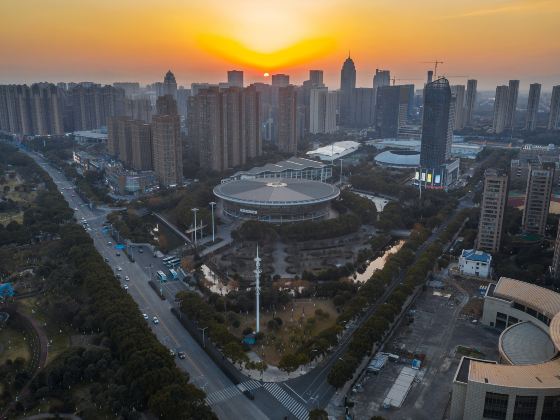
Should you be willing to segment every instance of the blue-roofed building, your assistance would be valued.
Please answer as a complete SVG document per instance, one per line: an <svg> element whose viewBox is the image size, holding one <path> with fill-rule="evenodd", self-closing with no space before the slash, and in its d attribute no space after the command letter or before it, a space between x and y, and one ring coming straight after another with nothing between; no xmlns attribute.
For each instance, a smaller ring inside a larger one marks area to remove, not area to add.
<svg viewBox="0 0 560 420"><path fill-rule="evenodd" d="M490 277L491 271L491 264L492 258L491 254L485 252L472 249L463 249L459 260L459 270L461 274L486 278Z"/></svg>

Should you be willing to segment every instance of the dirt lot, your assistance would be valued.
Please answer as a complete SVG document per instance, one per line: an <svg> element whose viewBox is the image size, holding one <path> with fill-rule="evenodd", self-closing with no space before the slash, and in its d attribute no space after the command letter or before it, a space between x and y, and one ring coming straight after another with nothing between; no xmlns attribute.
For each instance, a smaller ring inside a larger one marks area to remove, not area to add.
<svg viewBox="0 0 560 420"><path fill-rule="evenodd" d="M401 356L399 362L387 364L378 375L370 374L365 376L361 387L358 387L352 397L355 402L354 412L355 418L363 419L378 415L387 419L410 420L431 420L444 418L449 405L452 380L462 353L466 352L474 352L483 358L498 360L497 345L499 333L478 323L473 323L471 318L462 314L462 310L472 296L471 287L463 288L464 282L462 281L456 286L447 284L444 290L436 290L429 288L420 295L413 307L415 320L410 324L402 323L384 350ZM383 402L402 368L410 365L412 355L423 357L424 362L401 408L383 408Z"/></svg>
<svg viewBox="0 0 560 420"><path fill-rule="evenodd" d="M276 366L285 351L293 350L304 340L335 324L337 313L333 303L327 300L309 299L295 300L293 304L280 308L275 312L261 312L261 331L265 333L264 347L254 349L267 364ZM231 332L241 337L244 328L255 326L255 316L249 316L242 319L241 326ZM282 319L282 327L277 331L271 331L266 327L269 320L278 317ZM327 315L316 315L318 310Z"/></svg>

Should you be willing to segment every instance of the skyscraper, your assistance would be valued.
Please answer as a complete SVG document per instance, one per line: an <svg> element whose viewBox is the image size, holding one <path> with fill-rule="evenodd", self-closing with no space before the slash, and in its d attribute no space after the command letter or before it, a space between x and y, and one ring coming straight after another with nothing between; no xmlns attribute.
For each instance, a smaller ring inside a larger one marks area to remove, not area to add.
<svg viewBox="0 0 560 420"><path fill-rule="evenodd" d="M177 100L177 85L175 77L173 73L169 70L168 71L164 77L164 81L163 83L161 95L158 94L158 96L169 95L171 95L173 99Z"/></svg>
<svg viewBox="0 0 560 420"><path fill-rule="evenodd" d="M278 149L282 152L297 154L298 139L297 120L297 94L294 86L279 87L278 98L278 118L277 125L278 129L277 142Z"/></svg>
<svg viewBox="0 0 560 420"><path fill-rule="evenodd" d="M261 133L261 116L260 93L254 84L244 89L234 88L220 89L216 87L200 90L197 95L190 98L188 118L189 136L192 140L194 153L198 156L201 167L220 172L247 162L247 159L253 158L262 154Z"/></svg>
<svg viewBox="0 0 560 420"><path fill-rule="evenodd" d="M285 87L289 85L289 75L283 74L274 74L271 76L272 82L272 86L279 87Z"/></svg>
<svg viewBox="0 0 560 420"><path fill-rule="evenodd" d="M310 93L310 133L330 133L335 132L337 128L336 123L336 114L337 92L329 92L327 88L313 88Z"/></svg>
<svg viewBox="0 0 560 420"><path fill-rule="evenodd" d="M130 131L132 155L132 169L140 171L153 170L152 155L152 140L151 125L143 121L134 120L130 122Z"/></svg>
<svg viewBox="0 0 560 420"><path fill-rule="evenodd" d="M135 120L143 121L147 123L151 122L152 116L153 115L152 106L149 97L138 97L133 99L127 98L125 100L125 115Z"/></svg>
<svg viewBox="0 0 560 420"><path fill-rule="evenodd" d="M500 172L494 169L487 169L484 174L484 188L481 207L476 249L493 253L498 252L500 247L503 224L504 214L507 201L508 189L508 177L506 173Z"/></svg>
<svg viewBox="0 0 560 420"><path fill-rule="evenodd" d="M375 119L376 129L381 138L394 138L398 137L399 128L405 125L407 121L408 110L410 97L410 85L398 85L396 86L381 86L376 89L375 112Z"/></svg>
<svg viewBox="0 0 560 420"><path fill-rule="evenodd" d="M465 91L465 85L455 85L451 87L452 94L455 99L454 118L454 129L460 130L464 127Z"/></svg>
<svg viewBox="0 0 560 420"><path fill-rule="evenodd" d="M355 88L352 94L350 107L351 107L352 112L350 116L349 125L353 127L371 127L375 125L375 89L371 88Z"/></svg>
<svg viewBox="0 0 560 420"><path fill-rule="evenodd" d="M502 85L501 86L497 86L496 90L493 113L493 118L492 131L499 134L505 130L508 110L509 86Z"/></svg>
<svg viewBox="0 0 560 420"><path fill-rule="evenodd" d="M77 131L95 129L107 126L109 117L125 115L125 95L124 90L116 88L112 86L103 86L91 83L81 83L71 88L69 93L71 105L73 126L72 130Z"/></svg>
<svg viewBox="0 0 560 420"><path fill-rule="evenodd" d="M464 122L466 126L471 126L473 121L473 114L476 103L477 89L477 80L471 79L467 81L466 99L465 104L464 118Z"/></svg>
<svg viewBox="0 0 560 420"><path fill-rule="evenodd" d="M131 118L124 116L117 117L110 117L108 120L108 135L107 146L109 155L124 162L126 164L130 164L132 160L131 148L129 131Z"/></svg>
<svg viewBox="0 0 560 420"><path fill-rule="evenodd" d="M533 131L536 129L537 123L537 117L540 99L541 85L537 83L530 84L529 94L525 127L526 130Z"/></svg>
<svg viewBox="0 0 560 420"><path fill-rule="evenodd" d="M155 115L152 121L152 149L153 165L156 176L160 184L166 187L178 185L182 183L183 175L182 152L182 147L180 131L180 123L178 115Z"/></svg>
<svg viewBox="0 0 560 420"><path fill-rule="evenodd" d="M451 91L448 80L444 78L440 78L427 84L424 90L424 102L423 123L421 145L420 164L422 168L431 169L439 169L449 159L451 146L452 134L452 121L450 121L451 95Z"/></svg>
<svg viewBox="0 0 560 420"><path fill-rule="evenodd" d="M560 130L560 84L553 87L551 98L550 111L548 126L548 130Z"/></svg>
<svg viewBox="0 0 560 420"><path fill-rule="evenodd" d="M321 70L310 70L309 73L309 80L312 85L316 87L323 86L323 71Z"/></svg>
<svg viewBox="0 0 560 420"><path fill-rule="evenodd" d="M508 107L506 115L505 126L506 129L511 129L515 128L515 119L518 99L519 85L519 80L510 80L508 86Z"/></svg>
<svg viewBox="0 0 560 420"><path fill-rule="evenodd" d="M543 164L530 164L528 176L522 226L523 232L541 235L544 235L549 210L553 184L555 167L554 163L545 163Z"/></svg>
<svg viewBox="0 0 560 420"><path fill-rule="evenodd" d="M158 97L156 101L156 111L157 115L178 115L177 103L173 96L169 94L165 94L165 95Z"/></svg>
<svg viewBox="0 0 560 420"><path fill-rule="evenodd" d="M390 86L390 71L388 70L376 69L376 72L373 78L373 89L376 89L380 87L386 86Z"/></svg>
<svg viewBox="0 0 560 420"><path fill-rule="evenodd" d="M340 100L340 124L343 126L349 126L350 124L352 111L351 107L352 95L356 85L356 69L353 60L348 56L343 65L341 71Z"/></svg>
<svg viewBox="0 0 560 420"><path fill-rule="evenodd" d="M228 84L231 87L236 87L243 88L244 84L244 76L243 71L235 70L231 70L227 72Z"/></svg>

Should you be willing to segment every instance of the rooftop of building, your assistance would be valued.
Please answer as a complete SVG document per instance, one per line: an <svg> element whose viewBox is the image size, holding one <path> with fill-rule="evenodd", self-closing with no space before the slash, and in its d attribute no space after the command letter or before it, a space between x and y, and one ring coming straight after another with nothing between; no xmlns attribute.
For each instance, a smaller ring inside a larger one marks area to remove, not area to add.
<svg viewBox="0 0 560 420"><path fill-rule="evenodd" d="M542 328L531 322L528 321L515 324L503 331L500 337L499 344L502 355L513 365L532 365L547 362L554 358L557 353L555 346L549 335Z"/></svg>
<svg viewBox="0 0 560 420"><path fill-rule="evenodd" d="M302 170L311 168L318 169L324 168L326 164L314 160L296 157L289 158L289 159L275 163L269 163L262 166L256 167L246 170L239 171L232 175L232 178L238 177L242 175L257 175L266 172L280 172L291 169L292 170Z"/></svg>
<svg viewBox="0 0 560 420"><path fill-rule="evenodd" d="M492 256L489 254L485 252L477 250L471 249L463 249L461 255L462 258L463 256L466 260L478 262L483 262L488 264L491 262Z"/></svg>
<svg viewBox="0 0 560 420"><path fill-rule="evenodd" d="M308 151L306 154L309 156L313 156L318 155L329 158L334 158L334 159L342 157L354 152L362 145L355 141L346 140L332 143L332 144L320 147L314 150Z"/></svg>
<svg viewBox="0 0 560 420"><path fill-rule="evenodd" d="M227 201L237 202L241 204L258 205L296 205L318 203L328 201L338 197L340 190L334 185L316 181L299 179L273 178L275 180L259 178L260 179L240 180L236 180L226 183L220 184L214 188L214 194L218 197Z"/></svg>
<svg viewBox="0 0 560 420"><path fill-rule="evenodd" d="M420 152L415 151L403 150L388 150L378 154L378 155L374 157L375 162L381 165L401 167L418 167L420 163Z"/></svg>
<svg viewBox="0 0 560 420"><path fill-rule="evenodd" d="M560 312L560 294L548 289L529 283L509 278L501 277L493 291L493 296L502 299L515 302L538 311L551 319Z"/></svg>

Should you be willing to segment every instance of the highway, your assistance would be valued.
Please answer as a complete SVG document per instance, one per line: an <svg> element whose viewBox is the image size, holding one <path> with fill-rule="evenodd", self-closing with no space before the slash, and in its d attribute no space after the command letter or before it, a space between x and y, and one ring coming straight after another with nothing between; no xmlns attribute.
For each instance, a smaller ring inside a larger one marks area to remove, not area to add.
<svg viewBox="0 0 560 420"><path fill-rule="evenodd" d="M138 305L140 312L145 313L150 317L148 324L160 342L171 349L186 352L186 359L176 359L178 366L189 374L192 382L208 394L231 390L234 385L213 362L204 351L183 327L171 312L172 300L161 300L148 284L149 274L141 265L131 263L123 253L118 257L113 246L107 243L113 239L103 232L102 226L109 211L105 209L90 209L75 192L73 183L60 172L52 167L37 153L28 153L51 177L75 213L75 217L79 222L83 218L88 222L90 230L88 230L97 250L113 269L122 276L121 282L128 285L128 292ZM261 420L262 419L282 419L286 416L291 416L291 413L272 397L259 399L257 391L255 401L251 401L240 392L234 394L222 403L212 404L212 408L221 420L236 418ZM160 322L156 325L151 321L155 315ZM129 282L124 281L125 276L131 277ZM119 266L123 271L117 271ZM263 408L257 406L257 401Z"/></svg>

